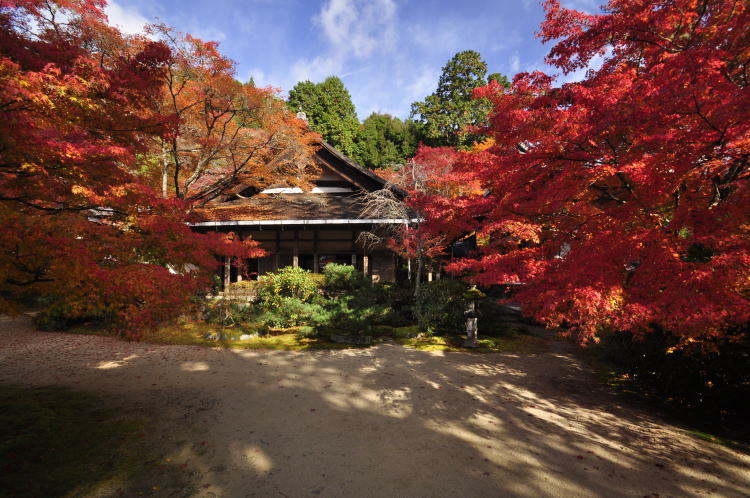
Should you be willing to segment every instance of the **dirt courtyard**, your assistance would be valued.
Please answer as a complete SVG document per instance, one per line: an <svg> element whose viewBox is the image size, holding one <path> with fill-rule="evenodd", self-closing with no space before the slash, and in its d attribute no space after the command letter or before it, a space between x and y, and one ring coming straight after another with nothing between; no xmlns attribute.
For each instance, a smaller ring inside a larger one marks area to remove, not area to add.
<svg viewBox="0 0 750 498"><path fill-rule="evenodd" d="M385 342L369 349L293 352L228 350L125 342L105 337L35 332L27 320L0 320L0 383L31 386L61 386L108 395L154 416L154 443L162 448L172 464L191 469L196 481L190 492L202 496L390 496L608 496L750 496L750 456L693 437L633 406L596 384L588 370L562 348L532 355L424 352ZM151 493L157 496L184 496L188 490L169 485Z"/></svg>

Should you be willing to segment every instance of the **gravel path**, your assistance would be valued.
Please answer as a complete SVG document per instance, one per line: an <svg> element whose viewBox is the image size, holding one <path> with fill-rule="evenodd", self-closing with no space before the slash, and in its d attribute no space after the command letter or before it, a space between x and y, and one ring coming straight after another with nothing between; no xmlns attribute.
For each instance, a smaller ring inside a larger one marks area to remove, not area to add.
<svg viewBox="0 0 750 498"><path fill-rule="evenodd" d="M173 430L159 441L175 465L186 465L196 473L198 496L529 496L750 496L750 456L690 437L681 430L628 405L596 384L582 365L562 350L529 355L422 352L387 343L363 350L296 352L226 350L126 342L104 337L35 332L26 319L0 321L0 383L65 386L113 396L158 415L154 427L169 426ZM179 489L159 489L154 495L181 496Z"/></svg>

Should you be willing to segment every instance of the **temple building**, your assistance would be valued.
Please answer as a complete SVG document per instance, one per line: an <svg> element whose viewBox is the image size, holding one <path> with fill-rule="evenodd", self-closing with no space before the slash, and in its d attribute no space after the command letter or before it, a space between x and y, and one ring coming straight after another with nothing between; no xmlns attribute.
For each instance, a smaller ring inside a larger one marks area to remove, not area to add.
<svg viewBox="0 0 750 498"><path fill-rule="evenodd" d="M312 187L306 190L282 185L272 185L262 191L238 184L196 211L199 220L192 225L195 230L232 232L243 238L250 237L258 242L269 254L262 258L249 260L238 265L226 261L222 270L222 281L225 288L229 283L254 278L287 266L302 267L318 274L330 262L350 264L371 277L375 281L395 281L397 272L396 255L382 244L367 244L360 235L386 225L403 224L405 219L383 219L362 217L361 194L381 189L387 184L384 179L355 163L329 144L322 142L314 157L319 173L311 182ZM406 193L397 191L402 198Z"/></svg>

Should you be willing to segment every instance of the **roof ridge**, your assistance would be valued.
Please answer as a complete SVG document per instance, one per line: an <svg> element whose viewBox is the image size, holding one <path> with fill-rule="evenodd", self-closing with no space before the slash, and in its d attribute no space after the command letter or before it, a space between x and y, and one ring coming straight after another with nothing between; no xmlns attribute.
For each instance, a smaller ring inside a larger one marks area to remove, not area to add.
<svg viewBox="0 0 750 498"><path fill-rule="evenodd" d="M391 186L394 190L403 195L408 194L405 190L383 178L376 174L371 170L362 166L347 156L342 152L324 140L320 140L321 144L330 152L335 155L344 162L350 166L374 180L378 181L381 185L385 186L391 184Z"/></svg>

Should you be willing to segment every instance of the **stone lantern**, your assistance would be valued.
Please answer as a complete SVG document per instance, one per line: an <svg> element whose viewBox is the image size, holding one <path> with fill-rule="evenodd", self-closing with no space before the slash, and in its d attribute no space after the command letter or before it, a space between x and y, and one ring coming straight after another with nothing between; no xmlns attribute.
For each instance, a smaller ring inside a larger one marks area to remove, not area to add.
<svg viewBox="0 0 750 498"><path fill-rule="evenodd" d="M480 314L478 308L478 301L486 296L485 294L478 290L475 285L464 293L464 298L466 302L466 310L464 313L466 320L466 332L467 336L464 345L465 347L474 348L478 347L477 339L478 337L478 318Z"/></svg>

